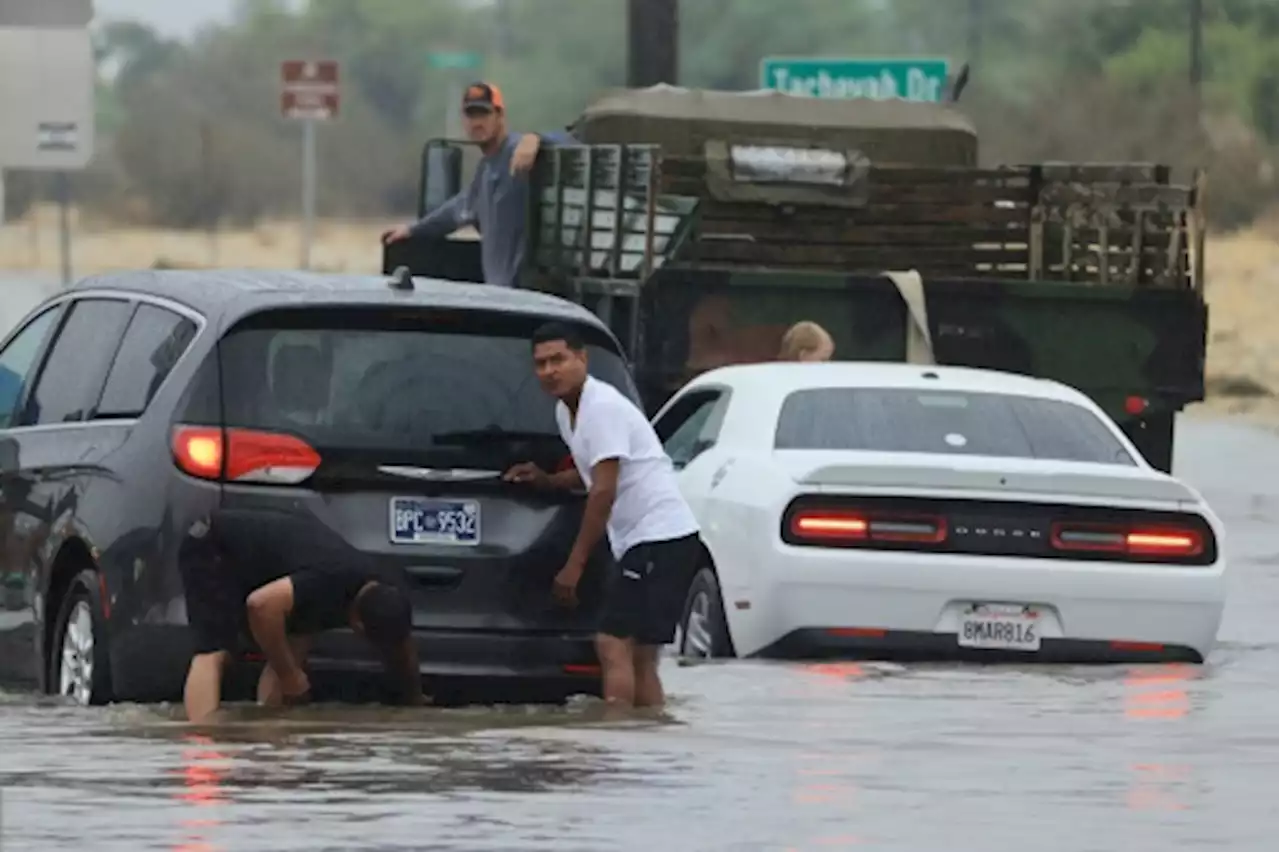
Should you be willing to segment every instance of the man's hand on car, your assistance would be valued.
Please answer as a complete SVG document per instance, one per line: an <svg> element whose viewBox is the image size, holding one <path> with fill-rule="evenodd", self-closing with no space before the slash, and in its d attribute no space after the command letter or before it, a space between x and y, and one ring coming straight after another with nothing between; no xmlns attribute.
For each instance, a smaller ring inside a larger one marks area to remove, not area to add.
<svg viewBox="0 0 1280 852"><path fill-rule="evenodd" d="M557 602L567 607L575 607L578 603L576 590L584 572L584 566L571 561L558 572L553 582L552 594Z"/></svg>
<svg viewBox="0 0 1280 852"><path fill-rule="evenodd" d="M541 139L537 134L530 133L523 136L512 153L510 164L511 174L523 174L532 169L540 149Z"/></svg>
<svg viewBox="0 0 1280 852"><path fill-rule="evenodd" d="M540 488L549 488L551 484L549 475L536 464L531 462L526 462L513 465L503 476L504 481L530 484Z"/></svg>
<svg viewBox="0 0 1280 852"><path fill-rule="evenodd" d="M402 224L383 232L381 241L385 244L391 244L406 239L410 236L410 226Z"/></svg>

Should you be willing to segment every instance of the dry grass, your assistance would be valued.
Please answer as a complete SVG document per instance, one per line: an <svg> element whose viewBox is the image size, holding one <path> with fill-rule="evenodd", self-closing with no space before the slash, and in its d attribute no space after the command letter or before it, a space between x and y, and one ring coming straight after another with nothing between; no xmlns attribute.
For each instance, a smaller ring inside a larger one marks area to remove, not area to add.
<svg viewBox="0 0 1280 852"><path fill-rule="evenodd" d="M1245 415L1273 424L1277 422L1278 286L1280 275L1276 222L1270 221L1251 230L1210 238L1207 250L1207 295L1210 306L1210 338L1207 367L1208 401L1196 409ZM297 222L268 222L250 231L223 231L214 237L201 233L122 228L74 219L73 268L77 276L111 270L151 267L158 264L181 267L221 266L263 268L296 268L300 263L301 229ZM379 233L395 222L324 220L317 224L312 252L312 267L324 271L371 272L381 268ZM58 270L57 218L55 209L43 208L35 216L0 229L0 269L34 269L52 273Z"/></svg>
<svg viewBox="0 0 1280 852"><path fill-rule="evenodd" d="M107 271L153 267L159 264L182 267L297 268L301 263L302 230L297 222L266 222L251 230L221 231L212 236L203 232L113 227L90 219L82 221L73 213L72 265L76 277ZM317 222L312 243L311 268L336 272L374 272L381 268L380 232L396 223L390 220L378 222L324 220ZM43 208L22 222L0 229L0 269L30 268L54 273L59 269L58 223L56 208Z"/></svg>

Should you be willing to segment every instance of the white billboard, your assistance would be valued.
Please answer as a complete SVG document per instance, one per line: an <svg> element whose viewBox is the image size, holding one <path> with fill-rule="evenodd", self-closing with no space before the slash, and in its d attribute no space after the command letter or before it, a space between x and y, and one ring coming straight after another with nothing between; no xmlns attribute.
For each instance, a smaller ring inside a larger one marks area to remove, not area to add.
<svg viewBox="0 0 1280 852"><path fill-rule="evenodd" d="M0 169L71 170L83 168L91 158L94 145L94 93L96 72L89 30L82 24L76 25L77 15L67 14L50 19L15 14L20 7L30 11L41 8L42 4L24 3L20 0L0 0ZM74 12L71 6L90 6L86 1L52 0L42 11Z"/></svg>

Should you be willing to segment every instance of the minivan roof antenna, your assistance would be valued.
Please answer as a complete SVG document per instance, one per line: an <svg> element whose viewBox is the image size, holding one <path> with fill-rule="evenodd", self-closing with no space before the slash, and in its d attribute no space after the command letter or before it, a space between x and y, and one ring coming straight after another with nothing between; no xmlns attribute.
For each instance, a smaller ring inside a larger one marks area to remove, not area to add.
<svg viewBox="0 0 1280 852"><path fill-rule="evenodd" d="M414 283L408 266L401 265L395 269L389 282L389 286L394 289L403 290L414 290Z"/></svg>

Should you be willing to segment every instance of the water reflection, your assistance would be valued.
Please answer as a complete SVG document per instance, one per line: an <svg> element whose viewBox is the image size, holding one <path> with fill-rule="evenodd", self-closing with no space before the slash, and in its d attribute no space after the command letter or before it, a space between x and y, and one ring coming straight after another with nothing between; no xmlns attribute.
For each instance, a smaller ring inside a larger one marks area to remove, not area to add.
<svg viewBox="0 0 1280 852"><path fill-rule="evenodd" d="M833 830L833 825L846 826L855 823L859 800L859 786L854 774L866 758L847 747L828 750L804 752L799 755L795 771L797 782L792 790L791 805L800 810L800 822L823 826L822 833L807 840L804 845L786 847L793 852L811 849L835 850L851 848L863 842L857 834L842 830ZM797 665L796 669L801 675L791 693L799 697L831 699L856 689L858 682L882 671L873 664L851 661L828 661ZM842 739L840 734L858 726L848 704L837 717L808 719L806 727L832 730L830 741L834 744Z"/></svg>
<svg viewBox="0 0 1280 852"><path fill-rule="evenodd" d="M1131 668L1125 679L1125 716L1130 719L1181 719L1189 713L1190 701L1186 685L1197 676L1197 668L1187 664L1169 664L1159 666Z"/></svg>
<svg viewBox="0 0 1280 852"><path fill-rule="evenodd" d="M1126 719L1144 723L1154 720L1182 720L1188 716L1191 705L1188 685L1201 675L1200 668L1186 664L1169 664L1156 666L1130 668L1124 679L1124 712ZM1188 788L1193 782L1191 765L1184 763L1172 763L1157 760L1130 764L1131 779L1125 799L1128 810L1169 812L1187 810L1189 806Z"/></svg>
<svg viewBox="0 0 1280 852"><path fill-rule="evenodd" d="M186 805L194 807L200 815L184 818L179 823L184 839L172 847L175 852L221 852L222 847L211 842L210 837L214 830L222 825L221 807L230 801L222 784L228 774L231 761L229 756L213 748L213 741L209 737L192 734L183 738L192 746L181 751L181 766L174 772L180 776L181 786L174 792L174 798Z"/></svg>

